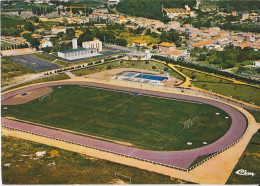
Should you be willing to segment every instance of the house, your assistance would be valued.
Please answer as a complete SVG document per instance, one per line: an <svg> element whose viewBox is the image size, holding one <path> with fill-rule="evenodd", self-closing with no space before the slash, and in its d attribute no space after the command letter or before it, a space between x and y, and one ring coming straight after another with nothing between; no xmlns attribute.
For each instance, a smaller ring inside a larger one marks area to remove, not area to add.
<svg viewBox="0 0 260 186"><path fill-rule="evenodd" d="M105 22L104 24L94 24L94 27L98 28L102 28L106 27L106 26Z"/></svg>
<svg viewBox="0 0 260 186"><path fill-rule="evenodd" d="M231 15L234 16L238 16L238 15L237 11L231 11Z"/></svg>
<svg viewBox="0 0 260 186"><path fill-rule="evenodd" d="M203 41L192 43L191 46L194 47L198 47L203 48L205 46L213 44L213 41L211 40L205 40L207 41Z"/></svg>
<svg viewBox="0 0 260 186"><path fill-rule="evenodd" d="M19 29L20 28L24 28L24 24L22 25L16 25L16 28Z"/></svg>
<svg viewBox="0 0 260 186"><path fill-rule="evenodd" d="M254 61L253 66L260 68L260 60L256 61Z"/></svg>
<svg viewBox="0 0 260 186"><path fill-rule="evenodd" d="M22 32L20 34L22 37L25 33L26 34L31 32L26 30Z"/></svg>
<svg viewBox="0 0 260 186"><path fill-rule="evenodd" d="M96 49L98 51L102 51L102 43L99 39L95 38L94 37L93 41L90 41L82 42L82 47L88 49Z"/></svg>
<svg viewBox="0 0 260 186"><path fill-rule="evenodd" d="M79 30L75 30L75 37L77 37L78 38L82 33L83 35L83 31Z"/></svg>
<svg viewBox="0 0 260 186"><path fill-rule="evenodd" d="M40 38L43 37L39 34L31 34L31 37L36 38Z"/></svg>
<svg viewBox="0 0 260 186"><path fill-rule="evenodd" d="M51 29L51 30L53 34L57 34L61 32L66 33L66 27L62 26L53 26Z"/></svg>
<svg viewBox="0 0 260 186"><path fill-rule="evenodd" d="M53 47L53 45L51 41L44 39L40 41L40 48Z"/></svg>
<svg viewBox="0 0 260 186"><path fill-rule="evenodd" d="M125 17L124 16L120 16L120 18L119 16L115 22L121 24L125 24L127 22Z"/></svg>
<svg viewBox="0 0 260 186"><path fill-rule="evenodd" d="M172 22L169 22L167 26L168 30L175 29L180 27L180 22L174 21L170 21Z"/></svg>
<svg viewBox="0 0 260 186"><path fill-rule="evenodd" d="M134 40L132 44L132 47L141 47L139 48L147 47L147 42L144 40Z"/></svg>
<svg viewBox="0 0 260 186"><path fill-rule="evenodd" d="M107 3L109 5L116 5L121 1L119 0L108 0Z"/></svg>
<svg viewBox="0 0 260 186"><path fill-rule="evenodd" d="M182 51L178 50L170 50L164 53L172 59L176 60L181 59L179 58L183 55Z"/></svg>
<svg viewBox="0 0 260 186"><path fill-rule="evenodd" d="M161 52L166 52L171 50L175 50L176 49L176 45L172 43L164 42L159 44L158 45L158 50Z"/></svg>
<svg viewBox="0 0 260 186"><path fill-rule="evenodd" d="M165 12L166 16L170 18L170 19L174 19L172 18L183 16L181 17L188 16L194 16L194 12L192 12L188 7L184 7L187 9L179 8L163 8L163 12Z"/></svg>

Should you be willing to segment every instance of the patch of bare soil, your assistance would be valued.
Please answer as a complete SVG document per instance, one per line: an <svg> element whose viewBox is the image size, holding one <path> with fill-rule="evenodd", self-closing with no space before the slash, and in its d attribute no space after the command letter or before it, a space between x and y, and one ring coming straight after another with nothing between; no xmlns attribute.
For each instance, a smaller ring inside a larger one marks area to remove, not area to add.
<svg viewBox="0 0 260 186"><path fill-rule="evenodd" d="M48 87L43 87L41 88L40 88L25 92L21 94L16 95L8 99L3 101L2 104L3 105L14 105L23 104L35 99L36 99L52 92L53 90L52 88Z"/></svg>

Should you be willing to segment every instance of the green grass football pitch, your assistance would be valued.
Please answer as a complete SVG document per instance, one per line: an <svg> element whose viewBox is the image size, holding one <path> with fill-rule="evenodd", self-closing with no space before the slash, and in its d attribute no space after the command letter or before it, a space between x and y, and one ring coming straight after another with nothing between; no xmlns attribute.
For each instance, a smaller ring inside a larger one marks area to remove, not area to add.
<svg viewBox="0 0 260 186"><path fill-rule="evenodd" d="M231 118L226 119L227 113L215 107L209 105L161 98L142 95L134 95L130 93L78 86L62 86L59 89L56 85L50 95L50 99L47 99L42 102L37 99L21 105L8 106L8 110L2 110L2 116L10 116L26 120L66 129L130 143L139 148L155 150L184 150L196 148L204 146L203 142L212 143L224 135L228 130L231 124ZM187 120L195 118L194 124L190 129L184 128L184 124ZM191 141L192 145L186 143ZM217 111L221 115L216 115Z"/></svg>

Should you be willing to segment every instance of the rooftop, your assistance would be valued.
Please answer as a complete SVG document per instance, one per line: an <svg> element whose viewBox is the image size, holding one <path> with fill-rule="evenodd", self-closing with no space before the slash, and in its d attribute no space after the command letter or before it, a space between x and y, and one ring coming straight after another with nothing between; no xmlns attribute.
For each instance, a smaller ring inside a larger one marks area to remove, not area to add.
<svg viewBox="0 0 260 186"><path fill-rule="evenodd" d="M162 42L164 43L160 43L159 46L170 47L176 46L174 44L166 42Z"/></svg>
<svg viewBox="0 0 260 186"><path fill-rule="evenodd" d="M146 43L146 41L144 40L135 40L132 42L142 44Z"/></svg>

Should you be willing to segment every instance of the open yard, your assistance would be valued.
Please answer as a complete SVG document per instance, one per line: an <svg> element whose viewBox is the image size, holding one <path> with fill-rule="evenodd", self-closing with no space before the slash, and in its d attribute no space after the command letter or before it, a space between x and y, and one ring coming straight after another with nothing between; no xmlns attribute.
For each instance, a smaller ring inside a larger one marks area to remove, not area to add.
<svg viewBox="0 0 260 186"><path fill-rule="evenodd" d="M166 65L157 62L151 61L129 61L123 60L121 61L117 61L101 65L95 67L91 67L75 71L71 72L74 74L78 76L81 76L90 74L103 71L108 69L123 68L133 68L149 70L162 73L166 71L166 72L170 73L171 76L176 77L176 78L181 80L184 81L184 77L180 75L180 74L166 66Z"/></svg>
<svg viewBox="0 0 260 186"><path fill-rule="evenodd" d="M183 69L177 68L183 73L189 77L195 79L191 82L195 85L194 86L208 90L212 90L214 92L219 93L226 96L231 96L236 99L250 103L251 102L252 102L257 105L260 105L260 101L259 97L260 93L260 88L245 85L235 84L230 81L220 78L209 75L204 74L185 69Z"/></svg>
<svg viewBox="0 0 260 186"><path fill-rule="evenodd" d="M3 184L118 184L129 183L130 180L122 177L114 178L114 173L116 172L132 178L132 184L184 184L188 182L151 172L103 160L56 148L28 141L6 136L2 136L2 180ZM41 152L46 150L46 154L42 157L37 157L35 152ZM5 166L3 165L10 163L10 167Z"/></svg>
<svg viewBox="0 0 260 186"><path fill-rule="evenodd" d="M2 110L2 116L9 116L53 126L116 140L128 142L133 144L133 146L145 149L160 150L182 150L191 149L204 146L203 142L212 143L224 135L230 127L231 119L225 119L227 115L224 111L209 105L159 98L120 92L79 86L63 86L60 88L54 86L51 95L51 99L40 103L38 99L25 104L10 106L6 110ZM190 129L184 128L184 124L187 120L195 118L195 123ZM187 142L192 142L192 145L187 145ZM216 115L217 111L221 115Z"/></svg>

